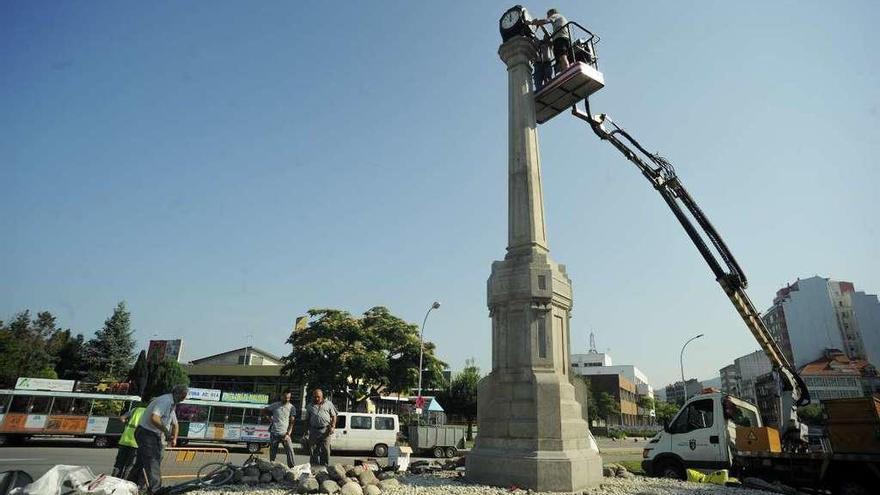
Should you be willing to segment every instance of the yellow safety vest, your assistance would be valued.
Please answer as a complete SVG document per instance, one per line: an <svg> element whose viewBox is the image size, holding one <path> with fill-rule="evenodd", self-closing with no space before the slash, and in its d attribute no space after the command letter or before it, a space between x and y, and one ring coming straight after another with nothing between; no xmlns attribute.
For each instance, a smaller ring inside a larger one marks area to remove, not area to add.
<svg viewBox="0 0 880 495"><path fill-rule="evenodd" d="M140 421L142 415L146 409L146 407L139 407L134 409L131 413L118 443L121 445L137 448L138 446L135 439L134 432Z"/></svg>

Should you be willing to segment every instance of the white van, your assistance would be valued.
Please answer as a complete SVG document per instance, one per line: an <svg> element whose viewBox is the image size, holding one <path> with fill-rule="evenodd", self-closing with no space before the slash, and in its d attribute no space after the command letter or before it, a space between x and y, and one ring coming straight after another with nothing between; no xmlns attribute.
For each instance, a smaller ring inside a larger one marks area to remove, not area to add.
<svg viewBox="0 0 880 495"><path fill-rule="evenodd" d="M654 437L644 449L642 467L646 474L650 475L685 479L685 468L706 469L727 469L731 467L735 450L736 426L761 427L761 420L757 408L748 402L720 392L692 396L665 428Z"/></svg>
<svg viewBox="0 0 880 495"><path fill-rule="evenodd" d="M330 445L333 451L341 450L354 451L371 451L377 457L385 457L388 452L388 447L396 445L400 426L398 416L393 414L379 414L344 412L340 412L337 418L335 431Z"/></svg>

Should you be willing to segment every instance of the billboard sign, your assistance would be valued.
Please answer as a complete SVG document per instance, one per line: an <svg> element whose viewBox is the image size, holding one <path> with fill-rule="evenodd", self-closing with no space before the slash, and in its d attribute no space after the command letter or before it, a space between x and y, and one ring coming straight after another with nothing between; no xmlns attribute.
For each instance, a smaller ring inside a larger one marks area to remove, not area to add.
<svg viewBox="0 0 880 495"><path fill-rule="evenodd" d="M222 395L223 401L228 402L253 403L254 404L268 404L269 398L268 394L249 393L231 392L224 392Z"/></svg>
<svg viewBox="0 0 880 495"><path fill-rule="evenodd" d="M190 388L188 393L186 399L206 400L217 401L221 401L221 390L217 389Z"/></svg>
<svg viewBox="0 0 880 495"><path fill-rule="evenodd" d="M150 340L147 353L147 359L148 363L154 363L163 361L167 359L179 362L182 350L182 339L176 339L174 340Z"/></svg>
<svg viewBox="0 0 880 495"><path fill-rule="evenodd" d="M75 380L63 380L39 378L19 377L14 388L17 390L50 391L63 391L68 392L73 391Z"/></svg>

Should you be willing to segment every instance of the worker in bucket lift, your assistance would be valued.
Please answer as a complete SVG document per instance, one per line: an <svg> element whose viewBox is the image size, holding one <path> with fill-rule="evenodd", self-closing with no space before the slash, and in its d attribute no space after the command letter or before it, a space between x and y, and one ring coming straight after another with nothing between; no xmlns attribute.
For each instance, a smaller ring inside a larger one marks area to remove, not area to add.
<svg viewBox="0 0 880 495"><path fill-rule="evenodd" d="M553 77L552 62L552 46L550 36L544 28L540 28L544 31L545 36L538 44L538 56L534 66L534 76L535 92L539 92Z"/></svg>
<svg viewBox="0 0 880 495"><path fill-rule="evenodd" d="M552 24L553 29L551 38L552 40L553 54L556 60L556 69L557 75L570 66L569 54L571 47L571 42L570 29L566 25L568 22L566 18L558 12L554 7L547 11L547 17L544 19L536 19L530 22L533 25L540 26L546 24Z"/></svg>

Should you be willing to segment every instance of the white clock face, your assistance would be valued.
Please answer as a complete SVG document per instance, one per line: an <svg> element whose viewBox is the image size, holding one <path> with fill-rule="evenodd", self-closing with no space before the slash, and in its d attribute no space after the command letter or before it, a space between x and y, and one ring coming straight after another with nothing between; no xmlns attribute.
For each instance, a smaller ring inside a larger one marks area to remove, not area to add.
<svg viewBox="0 0 880 495"><path fill-rule="evenodd" d="M520 11L516 10L511 10L504 14L501 20L501 27L504 29L509 29L513 27L519 20L521 16Z"/></svg>

